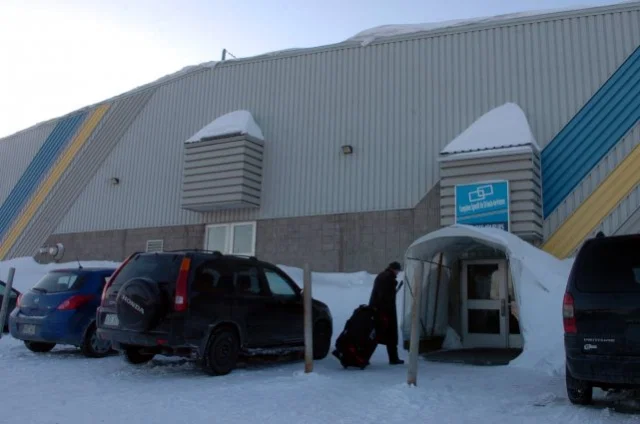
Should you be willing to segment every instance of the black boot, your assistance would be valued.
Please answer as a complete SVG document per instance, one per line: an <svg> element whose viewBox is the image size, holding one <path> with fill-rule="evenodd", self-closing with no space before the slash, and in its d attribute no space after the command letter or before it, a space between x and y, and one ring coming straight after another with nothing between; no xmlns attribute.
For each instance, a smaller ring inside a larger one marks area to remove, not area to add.
<svg viewBox="0 0 640 424"><path fill-rule="evenodd" d="M397 345L389 346L388 344L387 349L389 360L389 364L392 365L397 365L404 364L404 360L400 360L397 350Z"/></svg>

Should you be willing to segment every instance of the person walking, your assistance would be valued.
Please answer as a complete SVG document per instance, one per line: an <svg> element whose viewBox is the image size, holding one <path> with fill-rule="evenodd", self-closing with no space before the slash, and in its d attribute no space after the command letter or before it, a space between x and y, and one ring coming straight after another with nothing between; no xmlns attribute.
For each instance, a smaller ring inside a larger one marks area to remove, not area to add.
<svg viewBox="0 0 640 424"><path fill-rule="evenodd" d="M377 330L379 344L386 345L390 365L404 364L404 361L399 358L398 353L398 330L396 304L397 276L402 270L400 263L396 262L392 262L375 279L368 305L376 309L379 324Z"/></svg>

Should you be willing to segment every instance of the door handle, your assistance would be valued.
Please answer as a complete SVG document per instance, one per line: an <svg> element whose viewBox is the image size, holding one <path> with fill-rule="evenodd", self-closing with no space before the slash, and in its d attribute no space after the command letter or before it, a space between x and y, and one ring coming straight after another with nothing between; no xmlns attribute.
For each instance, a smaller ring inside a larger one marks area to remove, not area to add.
<svg viewBox="0 0 640 424"><path fill-rule="evenodd" d="M506 299L501 299L501 308L500 306L501 313L501 317L504 317L506 314Z"/></svg>

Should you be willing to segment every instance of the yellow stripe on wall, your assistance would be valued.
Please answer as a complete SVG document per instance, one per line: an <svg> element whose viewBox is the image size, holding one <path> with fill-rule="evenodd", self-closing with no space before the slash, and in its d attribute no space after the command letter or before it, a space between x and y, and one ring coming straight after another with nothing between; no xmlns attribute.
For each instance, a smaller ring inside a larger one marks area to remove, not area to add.
<svg viewBox="0 0 640 424"><path fill-rule="evenodd" d="M108 110L110 105L106 104L97 107L96 109L83 124L79 131L47 175L26 207L21 213L19 217L7 233L5 240L0 244L0 260L3 260L16 242L37 211L42 205L47 196L58 181L62 176L76 155L85 143Z"/></svg>
<svg viewBox="0 0 640 424"><path fill-rule="evenodd" d="M631 152L614 170L609 176L556 231L543 246L544 250L557 257L563 259L572 253L580 244L613 210L640 182L640 145L637 145Z"/></svg>

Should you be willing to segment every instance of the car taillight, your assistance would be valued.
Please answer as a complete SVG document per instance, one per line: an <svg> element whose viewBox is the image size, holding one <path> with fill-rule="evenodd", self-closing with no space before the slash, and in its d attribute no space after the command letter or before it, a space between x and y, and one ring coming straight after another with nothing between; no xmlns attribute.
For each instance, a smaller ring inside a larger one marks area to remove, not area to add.
<svg viewBox="0 0 640 424"><path fill-rule="evenodd" d="M564 329L565 333L577 333L577 328L575 314L574 304L574 300L571 294L565 293L563 301L563 321Z"/></svg>
<svg viewBox="0 0 640 424"><path fill-rule="evenodd" d="M176 286L174 306L174 310L178 312L184 312L187 308L187 301L188 295L187 291L188 285L188 277L191 261L191 259L187 257L184 257L181 263L179 274L176 282Z"/></svg>
<svg viewBox="0 0 640 424"><path fill-rule="evenodd" d="M94 295L74 295L63 302L58 306L57 310L72 310L77 309L90 301L94 299Z"/></svg>
<svg viewBox="0 0 640 424"><path fill-rule="evenodd" d="M106 295L107 291L119 273L128 263L135 255L136 254L133 254L128 257L125 260L114 272L110 277L106 283L103 289L101 297L101 304L104 304L105 298L106 300Z"/></svg>

